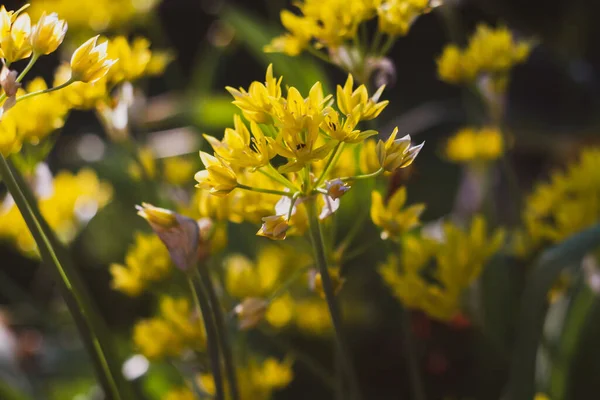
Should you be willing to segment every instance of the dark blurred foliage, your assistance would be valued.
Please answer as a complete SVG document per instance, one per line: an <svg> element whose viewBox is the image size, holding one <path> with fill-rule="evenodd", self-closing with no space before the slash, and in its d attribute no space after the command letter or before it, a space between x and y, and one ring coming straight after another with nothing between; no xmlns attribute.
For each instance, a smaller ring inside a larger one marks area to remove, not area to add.
<svg viewBox="0 0 600 400"><path fill-rule="evenodd" d="M393 125L399 125L401 131L427 140L428 148L421 155L409 180L411 201L427 201L426 221L439 218L452 209L460 175L459 168L443 161L438 154L443 139L469 120L462 90L437 80L435 59L452 37L463 43L478 22L505 23L523 35L532 35L541 41L526 63L515 69L510 88L505 122L516 137L517 145L514 156L520 172L520 185L528 191L532 181L543 175L553 160L552 142L559 136L595 132L598 128L600 56L599 0L473 0L457 2L450 16L437 10L419 19L408 36L399 40L390 55L397 67L397 82L385 92L391 103L382 118L390 122L382 131L388 133ZM280 0L257 1L166 0L159 6L154 22L138 33L148 35L157 47L168 46L176 52L176 60L163 79L149 82L150 95L170 90L187 97L197 77L198 64L209 59L216 67L209 83L212 90L224 92L224 85L239 86L263 77L265 67L234 41L226 51L213 47L206 38L219 22L219 12L232 6L279 27L278 12L288 4ZM441 325L416 312L411 317L412 330L420 340L419 351L430 400L451 396L486 400L498 398L505 382L510 354L471 324L457 322L454 326ZM406 399L410 397L399 318L402 309L383 286L373 268L383 257L384 248L376 248L352 262L349 273L352 293L368 298L377 293L377 309L372 323L361 328L353 327L351 340L364 389L371 399ZM134 318L150 314L153 306L147 297L132 299L110 290L106 257L90 257L90 231L103 223L95 220L72 246L72 251L93 295L115 332L126 336ZM23 258L7 246L0 249L0 304L28 301L41 306L40 313L56 309L51 281L37 262ZM133 205L142 201L143 190L131 181L121 178L114 183L117 200L96 218L122 222L117 226L103 227L92 239L98 241L107 233L120 244L110 252L116 262L122 259L133 230L145 226L133 213ZM80 167L61 160L61 149L71 136L98 129L98 123L87 114L73 113L50 159L51 169ZM277 398L283 399L330 398L328 392L302 366L298 366L293 384ZM303 352L311 353L325 364L331 363L331 346L321 341L292 336L287 339ZM578 380L576 398L589 399L589 391L597 386L595 370L584 370ZM100 176L117 177L119 154L114 149L104 164L97 166ZM36 65L34 73L51 70L58 60L49 56ZM22 327L39 326L36 314L23 313ZM343 82L344 74L324 65L333 83ZM233 233L232 247L245 248L244 236ZM259 345L272 350L273 342L257 336L252 338ZM584 352L579 363L587 366L597 354ZM183 116L169 123L174 126L192 123ZM367 229L364 236L377 234L374 229ZM592 347L595 339L591 336L585 346ZM8 9L18 2L5 2ZM441 119L431 123L430 116Z"/></svg>

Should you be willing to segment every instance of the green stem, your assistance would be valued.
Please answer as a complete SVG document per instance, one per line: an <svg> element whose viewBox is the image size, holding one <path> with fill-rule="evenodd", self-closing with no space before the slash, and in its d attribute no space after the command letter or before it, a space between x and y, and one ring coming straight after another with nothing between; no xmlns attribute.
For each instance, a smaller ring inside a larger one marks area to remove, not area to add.
<svg viewBox="0 0 600 400"><path fill-rule="evenodd" d="M316 202L316 198L309 198L306 204L309 222L309 230L314 251L315 260L321 275L323 287L334 330L334 337L338 351L340 360L344 367L346 376L351 390L352 398L357 399L361 398L357 375L355 372L347 343L343 332L341 311L334 292L333 286L327 265L327 261L320 224L319 222Z"/></svg>
<svg viewBox="0 0 600 400"><path fill-rule="evenodd" d="M35 53L34 53L32 57L30 58L29 62L25 68L19 75L16 79L16 82L21 82L22 80L31 69L34 65L38 59L40 55Z"/></svg>
<svg viewBox="0 0 600 400"><path fill-rule="evenodd" d="M230 342L222 309L208 270L201 265L196 271L198 279L202 281L208 293L208 295L214 317L217 333L224 362L225 370L230 391L231 400L239 400L240 398L238 387L236 370Z"/></svg>
<svg viewBox="0 0 600 400"><path fill-rule="evenodd" d="M258 169L257 171L262 174L279 183L285 186L293 191L298 191L299 189L290 181L282 175L277 171L269 164L270 169L274 170L275 174L263 169Z"/></svg>
<svg viewBox="0 0 600 400"><path fill-rule="evenodd" d="M75 80L71 78L67 81L55 87L28 93L24 95L17 98L16 101L17 103L28 98L40 95L45 94L59 90L64 88L75 82Z"/></svg>
<svg viewBox="0 0 600 400"><path fill-rule="evenodd" d="M268 189L251 187L249 186L238 183L237 188L239 188L245 190L257 192L261 193L272 194L281 196L292 197L294 196L294 193Z"/></svg>
<svg viewBox="0 0 600 400"><path fill-rule="evenodd" d="M426 397L420 371L417 349L417 345L412 330L410 318L410 311L406 309L402 309L402 316L403 320L402 326L404 330L404 344L406 361L409 372L409 377L411 384L412 400L425 400Z"/></svg>
<svg viewBox="0 0 600 400"><path fill-rule="evenodd" d="M336 157L336 156L342 147L343 142L338 142L338 143L333 150L325 165L321 174L317 180L314 185L315 188L318 188L325 178L330 168L333 164L333 162Z"/></svg>
<svg viewBox="0 0 600 400"><path fill-rule="evenodd" d="M44 264L51 268L56 275L60 290L95 366L99 381L108 397L118 400L124 400L137 397L134 393L129 383L121 374L119 361L115 355L109 332L104 322L100 319L99 314L79 274L66 251L62 246L40 213L34 197L25 181L18 171L12 169L8 161L0 153L0 177L7 187L36 243Z"/></svg>
<svg viewBox="0 0 600 400"><path fill-rule="evenodd" d="M394 36L388 36L388 37L384 43L379 53L380 56L383 57L386 55L396 41L396 37Z"/></svg>
<svg viewBox="0 0 600 400"><path fill-rule="evenodd" d="M218 337L209 301L201 281L199 283L199 290L196 290L196 286L191 276L188 276L187 279L190 291L197 310L202 317L204 322L207 338L207 350L211 366L211 370L215 386L215 399L220 400L225 400L224 393L223 380L220 362Z"/></svg>
<svg viewBox="0 0 600 400"><path fill-rule="evenodd" d="M368 174L360 175L349 177L339 178L344 182L359 180L373 178L378 176L384 172L384 168L380 168L380 169L372 173Z"/></svg>

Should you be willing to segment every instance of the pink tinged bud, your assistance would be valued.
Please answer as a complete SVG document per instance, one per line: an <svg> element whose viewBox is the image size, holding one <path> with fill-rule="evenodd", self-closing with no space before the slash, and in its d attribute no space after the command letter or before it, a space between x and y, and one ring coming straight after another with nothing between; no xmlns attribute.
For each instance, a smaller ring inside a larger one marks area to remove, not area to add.
<svg viewBox="0 0 600 400"><path fill-rule="evenodd" d="M338 178L334 180L326 182L326 187L328 195L333 199L338 199L343 196L346 192L350 190L351 186L347 183Z"/></svg>
<svg viewBox="0 0 600 400"><path fill-rule="evenodd" d="M233 309L238 318L238 325L241 330L247 330L256 327L263 319L269 303L263 299L257 298L247 298Z"/></svg>

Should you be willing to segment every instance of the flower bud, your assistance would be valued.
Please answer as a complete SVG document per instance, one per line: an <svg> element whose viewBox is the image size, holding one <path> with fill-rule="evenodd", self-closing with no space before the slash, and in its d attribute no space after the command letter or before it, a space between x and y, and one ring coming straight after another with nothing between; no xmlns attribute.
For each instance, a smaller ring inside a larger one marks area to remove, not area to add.
<svg viewBox="0 0 600 400"><path fill-rule="evenodd" d="M238 325L241 330L247 330L253 328L258 325L259 322L263 320L267 309L268 303L266 300L258 298L247 298L233 309L238 318Z"/></svg>
<svg viewBox="0 0 600 400"><path fill-rule="evenodd" d="M117 60L107 59L107 41L97 45L98 36L94 36L76 49L72 56L70 63L71 67L72 75L71 79L84 82L95 82L105 76L110 68Z"/></svg>
<svg viewBox="0 0 600 400"><path fill-rule="evenodd" d="M286 237L286 233L290 227L287 220L284 216L280 215L274 215L262 218L263 224L260 229L257 233L258 236L262 236L270 238L274 240L284 240Z"/></svg>
<svg viewBox="0 0 600 400"><path fill-rule="evenodd" d="M346 192L350 190L351 186L347 183L338 178L334 180L326 182L327 194L334 200L339 198L343 196Z"/></svg>
<svg viewBox="0 0 600 400"><path fill-rule="evenodd" d="M31 45L34 53L38 55L46 55L55 51L62 42L67 31L67 23L63 20L58 19L58 15L53 13L46 15L44 11L37 24L33 26L30 38Z"/></svg>

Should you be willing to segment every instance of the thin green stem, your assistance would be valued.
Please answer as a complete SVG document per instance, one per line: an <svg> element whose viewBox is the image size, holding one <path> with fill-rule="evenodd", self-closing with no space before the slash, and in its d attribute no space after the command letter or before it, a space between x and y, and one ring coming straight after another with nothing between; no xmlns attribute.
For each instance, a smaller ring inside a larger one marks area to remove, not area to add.
<svg viewBox="0 0 600 400"><path fill-rule="evenodd" d="M289 197L293 197L295 193L268 189L252 187L238 183L237 188L245 190L257 192L282 196Z"/></svg>
<svg viewBox="0 0 600 400"><path fill-rule="evenodd" d="M393 36L388 36L386 40L380 50L379 54L382 58L383 57L387 54L395 42L397 37Z"/></svg>
<svg viewBox="0 0 600 400"><path fill-rule="evenodd" d="M314 185L315 188L318 188L325 178L330 168L334 163L333 162L336 157L338 153L342 148L343 146L343 142L338 142L338 143L334 148L327 161L324 167L322 172L317 180Z"/></svg>
<svg viewBox="0 0 600 400"><path fill-rule="evenodd" d="M371 44L371 46L369 50L369 53L373 55L377 55L377 50L379 47L381 43L381 41L383 37L382 33L378 30L376 30L374 39L373 40Z"/></svg>
<svg viewBox="0 0 600 400"><path fill-rule="evenodd" d="M327 259L324 246L320 223L319 222L316 202L316 198L309 198L306 204L309 222L309 230L314 252L315 260L321 275L323 288L328 306L334 330L334 337L339 354L340 360L344 366L347 382L350 386L352 398L357 399L361 398L357 375L354 369L348 346L343 332L341 311L335 295L332 282L327 265Z"/></svg>
<svg viewBox="0 0 600 400"><path fill-rule="evenodd" d="M257 170L260 173L279 183L292 190L293 191L298 191L299 189L290 181L282 175L277 171L269 164L270 169L274 170L275 174L267 170L263 169L262 168Z"/></svg>
<svg viewBox="0 0 600 400"><path fill-rule="evenodd" d="M215 386L215 399L220 400L225 400L224 393L223 379L220 362L219 347L219 342L214 320L209 301L201 281L197 283L200 288L196 289L196 285L191 276L187 276L187 280L192 297L198 312L202 317L204 322L207 338L207 350L211 366L211 370Z"/></svg>
<svg viewBox="0 0 600 400"><path fill-rule="evenodd" d="M426 397L420 371L416 342L412 331L409 311L403 308L402 313L403 322L402 326L404 330L404 344L405 354L411 385L412 399L417 400L425 400Z"/></svg>
<svg viewBox="0 0 600 400"><path fill-rule="evenodd" d="M33 53L32 57L30 58L29 62L25 68L19 75L16 79L16 82L21 82L37 61L40 55L36 53Z"/></svg>
<svg viewBox="0 0 600 400"><path fill-rule="evenodd" d="M28 93L24 95L17 98L15 102L19 102L28 98L40 95L45 94L59 90L64 88L77 81L71 78L67 81L55 87Z"/></svg>
<svg viewBox="0 0 600 400"><path fill-rule="evenodd" d="M207 291L213 314L220 346L224 361L225 371L230 392L231 400L239 400L240 397L237 380L237 375L231 346L223 312L216 292L212 281L207 269L201 265L195 272L199 280L202 281Z"/></svg>
<svg viewBox="0 0 600 400"><path fill-rule="evenodd" d="M339 178L344 182L367 179L376 177L383 173L385 169L381 168L380 169L372 173L368 174L360 175L349 177Z"/></svg>
<svg viewBox="0 0 600 400"><path fill-rule="evenodd" d="M59 288L73 318L95 366L98 378L107 396L117 400L135 398L129 383L125 380L120 371L120 362L116 358L108 330L99 316L98 312L70 258L40 213L32 193L22 177L17 170L13 170L7 160L0 153L0 177L7 187L36 243L43 261L56 275Z"/></svg>

